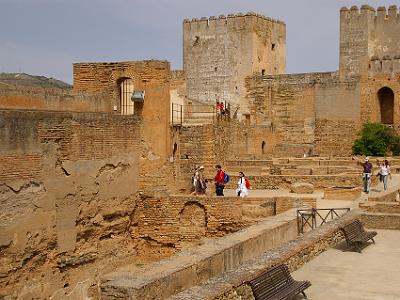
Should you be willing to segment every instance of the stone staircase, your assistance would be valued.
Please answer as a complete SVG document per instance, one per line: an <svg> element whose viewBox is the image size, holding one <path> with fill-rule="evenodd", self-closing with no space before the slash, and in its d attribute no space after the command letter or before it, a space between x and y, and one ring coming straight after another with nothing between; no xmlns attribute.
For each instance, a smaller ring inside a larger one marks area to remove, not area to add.
<svg viewBox="0 0 400 300"><path fill-rule="evenodd" d="M187 179L189 181L195 170L196 167L203 165L206 178L213 178L215 170L214 169L216 161L215 156L213 126L211 125L188 125L182 126L180 138L181 174L187 174Z"/></svg>
<svg viewBox="0 0 400 300"><path fill-rule="evenodd" d="M213 124L215 119L216 118L212 115L208 116L200 115L194 115L190 117L186 117L183 121L183 125L186 126L200 125L207 124Z"/></svg>

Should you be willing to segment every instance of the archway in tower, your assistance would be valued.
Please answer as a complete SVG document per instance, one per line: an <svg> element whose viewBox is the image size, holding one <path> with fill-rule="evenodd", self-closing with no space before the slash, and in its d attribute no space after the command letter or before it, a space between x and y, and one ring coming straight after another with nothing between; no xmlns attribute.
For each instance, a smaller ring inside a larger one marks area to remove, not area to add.
<svg viewBox="0 0 400 300"><path fill-rule="evenodd" d="M390 88L386 87L382 87L378 92L378 96L380 109L381 121L382 124L393 124L394 122L394 94L393 92Z"/></svg>

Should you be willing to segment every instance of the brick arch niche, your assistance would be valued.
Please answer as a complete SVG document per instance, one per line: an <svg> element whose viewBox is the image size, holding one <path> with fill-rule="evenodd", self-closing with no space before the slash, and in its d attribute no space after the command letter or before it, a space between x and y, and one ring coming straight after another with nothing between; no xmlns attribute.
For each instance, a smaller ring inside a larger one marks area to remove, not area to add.
<svg viewBox="0 0 400 300"><path fill-rule="evenodd" d="M378 98L380 111L381 123L384 124L393 124L394 122L394 94L393 90L388 87L382 87L378 92Z"/></svg>

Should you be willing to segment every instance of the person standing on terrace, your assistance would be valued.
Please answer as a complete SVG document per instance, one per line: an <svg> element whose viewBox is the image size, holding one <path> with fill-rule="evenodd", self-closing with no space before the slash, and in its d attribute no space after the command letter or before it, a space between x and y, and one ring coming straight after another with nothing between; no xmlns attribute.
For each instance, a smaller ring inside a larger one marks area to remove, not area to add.
<svg viewBox="0 0 400 300"><path fill-rule="evenodd" d="M362 164L363 170L363 183L364 191L365 193L369 193L371 181L372 169L373 168L372 164L369 160L369 157L366 157L364 163Z"/></svg>
<svg viewBox="0 0 400 300"><path fill-rule="evenodd" d="M219 196L224 196L225 178L225 173L222 169L221 165L216 165L215 167L217 172L214 178L216 190L216 195Z"/></svg>
<svg viewBox="0 0 400 300"><path fill-rule="evenodd" d="M245 177L245 176L243 172L239 172L239 179L237 184L237 188L236 192L238 197L247 197L248 195L248 190L250 186L249 182Z"/></svg>
<svg viewBox="0 0 400 300"><path fill-rule="evenodd" d="M391 176L390 167L388 161L389 160L384 160L384 162L381 166L380 168L379 175L381 176L381 180L383 183L384 187L384 191L388 190L387 189L388 179L389 175L391 179Z"/></svg>

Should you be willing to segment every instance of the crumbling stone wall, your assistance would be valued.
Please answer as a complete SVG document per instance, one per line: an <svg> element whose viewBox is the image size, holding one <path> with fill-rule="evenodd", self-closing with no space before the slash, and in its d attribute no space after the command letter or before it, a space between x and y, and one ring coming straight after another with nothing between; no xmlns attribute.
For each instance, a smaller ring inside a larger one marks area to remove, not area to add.
<svg viewBox="0 0 400 300"><path fill-rule="evenodd" d="M164 188L174 183L168 175L169 163L161 170L154 169L157 165L153 165L154 157L150 156L142 138L142 128L141 117L104 114L19 111L0 111L2 121L0 125L0 201L1 205L0 238L1 267L0 272L0 295L30 299L37 297L60 299L78 299L84 295L96 297L100 276L118 266L131 262L144 263L172 255L188 243L198 242L204 237L214 237L238 230L249 223L243 221L240 199L216 199L212 198L168 197ZM146 168L152 170L151 181L139 174Z"/></svg>
<svg viewBox="0 0 400 300"><path fill-rule="evenodd" d="M167 163L173 154L173 145L171 145L170 124L170 85L171 75L169 62L161 61L150 60L148 61L135 61L108 63L80 63L74 64L74 91L79 92L85 91L94 95L103 94L107 95L113 106L117 106L117 112L121 112L120 93L120 81L128 78L131 79L135 90L145 91L145 99L143 104L138 104L135 108L135 114L141 117L141 146L142 151L140 159L140 170L139 181L141 186L149 190L145 192L164 192L169 189L174 189L174 184L171 180L172 166Z"/></svg>
<svg viewBox="0 0 400 300"><path fill-rule="evenodd" d="M62 111L85 112L111 112L112 109L110 101L102 95L93 96L72 92L73 90L65 89L30 87L7 85L1 85L0 90L0 108L13 109L39 110Z"/></svg>
<svg viewBox="0 0 400 300"><path fill-rule="evenodd" d="M234 232L242 228L247 224L242 218L242 200L235 197L228 198L179 196L160 196L156 197L141 197L138 201L132 216L130 231L132 236L139 237L151 242L168 247L173 251L181 248L188 242L198 241L206 237L222 236L228 233Z"/></svg>
<svg viewBox="0 0 400 300"><path fill-rule="evenodd" d="M129 242L124 237L139 186L137 181L140 150L140 123L138 118L102 114L1 111L0 182L1 220L0 229L1 272L0 277L1 295L11 294L23 298L48 297L58 289L78 281L94 270L90 267L96 261L113 254L119 245ZM76 269L84 265L85 271Z"/></svg>

